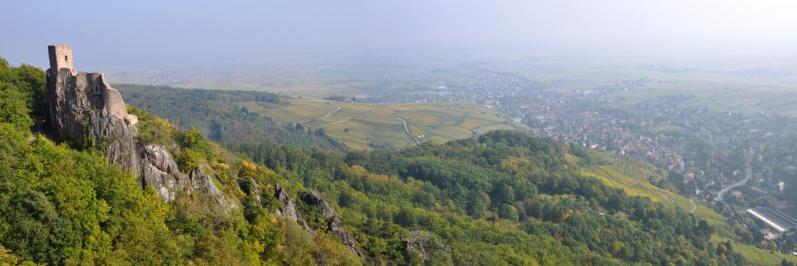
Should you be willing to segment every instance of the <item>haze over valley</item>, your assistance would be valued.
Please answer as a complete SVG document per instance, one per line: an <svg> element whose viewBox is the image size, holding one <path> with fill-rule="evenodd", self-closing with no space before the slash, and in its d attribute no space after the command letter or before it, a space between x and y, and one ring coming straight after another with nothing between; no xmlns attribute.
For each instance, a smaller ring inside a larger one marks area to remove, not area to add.
<svg viewBox="0 0 797 266"><path fill-rule="evenodd" d="M597 1L361 1L293 2L271 1L149 1L110 3L83 0L30 2L13 0L1 3L0 91L0 265L126 264L143 265L792 265L797 263L797 54L797 3L790 1L641 1L619 0Z"/></svg>

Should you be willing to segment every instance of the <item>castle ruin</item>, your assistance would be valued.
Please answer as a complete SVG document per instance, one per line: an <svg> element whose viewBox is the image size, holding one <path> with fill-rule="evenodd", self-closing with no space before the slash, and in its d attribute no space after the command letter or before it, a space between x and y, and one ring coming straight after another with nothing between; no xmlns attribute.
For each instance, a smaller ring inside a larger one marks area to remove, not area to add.
<svg viewBox="0 0 797 266"><path fill-rule="evenodd" d="M112 116L123 121L128 125L133 125L137 123L137 117L128 114L121 94L107 83L102 73L93 73L77 72L74 67L71 47L66 44L48 45L50 68L48 72L48 96L50 100L50 106L51 114L64 114L52 116L51 122L54 128L61 138L68 139L81 139L84 133L82 129L75 126L75 122L90 120L92 111L96 111L96 118Z"/></svg>
<svg viewBox="0 0 797 266"><path fill-rule="evenodd" d="M50 112L50 121L58 140L86 147L97 147L105 150L108 161L129 170L140 179L141 185L154 188L165 202L175 199L177 193L198 193L212 199L221 206L228 209L235 205L229 202L212 180L211 176L204 174L199 168L187 169L187 173L179 170L177 164L167 148L161 145L139 142L136 116L127 113L126 106L119 91L110 86L102 73L76 72L73 62L72 49L66 44L48 46L50 67L47 71L47 96Z"/></svg>

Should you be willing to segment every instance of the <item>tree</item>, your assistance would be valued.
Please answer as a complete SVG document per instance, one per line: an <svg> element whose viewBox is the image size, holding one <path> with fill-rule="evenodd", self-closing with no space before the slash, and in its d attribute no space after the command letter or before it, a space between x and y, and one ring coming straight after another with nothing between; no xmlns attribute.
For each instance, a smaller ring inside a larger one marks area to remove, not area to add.
<svg viewBox="0 0 797 266"><path fill-rule="evenodd" d="M26 95L21 92L14 85L5 83L0 80L0 122L4 122L10 124L19 130L25 130L29 128L33 125L33 121L29 116L29 111L28 104L26 100Z"/></svg>

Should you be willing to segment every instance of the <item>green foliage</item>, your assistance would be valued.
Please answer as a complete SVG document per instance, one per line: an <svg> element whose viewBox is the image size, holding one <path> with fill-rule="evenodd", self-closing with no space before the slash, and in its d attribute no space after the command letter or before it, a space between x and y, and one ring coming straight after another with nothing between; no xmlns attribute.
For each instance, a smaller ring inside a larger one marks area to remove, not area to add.
<svg viewBox="0 0 797 266"><path fill-rule="evenodd" d="M282 143L306 146L322 147L330 149L340 149L344 147L321 133L308 132L274 122L271 119L238 107L233 103L244 102L256 102L260 104L284 104L285 100L282 96L264 92L242 91L217 91L121 84L113 86L119 89L127 103L160 117L166 118L171 122L182 128L189 128L194 127L212 140L227 144L246 142L259 142Z"/></svg>
<svg viewBox="0 0 797 266"><path fill-rule="evenodd" d="M24 259L55 264L72 261L77 262L113 263L121 260L160 264L176 259L180 254L164 224L157 199L144 194L131 175L107 164L104 159L96 155L74 151L37 136L30 144L21 132L17 132L8 124L0 123L2 158L9 163L0 166L0 238L1 243Z"/></svg>
<svg viewBox="0 0 797 266"><path fill-rule="evenodd" d="M0 121L8 123L18 129L25 129L29 128L33 125L33 121L28 114L29 110L25 100L24 102L25 96L9 84L0 83Z"/></svg>
<svg viewBox="0 0 797 266"><path fill-rule="evenodd" d="M134 107L128 106L128 111L129 113L137 116L139 121L137 125L138 133L138 138L141 143L152 144L159 144L168 147L176 145L175 140L177 132L177 128L165 120L154 116L140 109Z"/></svg>
<svg viewBox="0 0 797 266"><path fill-rule="evenodd" d="M349 252L345 247L332 237L325 233L320 233L313 237L307 234L294 222L284 222L285 234L285 243L287 244L282 255L285 259L283 263L289 265L318 265L320 260L323 264L334 265L362 265L361 260Z"/></svg>
<svg viewBox="0 0 797 266"><path fill-rule="evenodd" d="M742 258L731 252L719 253L718 248L708 240L712 230L708 224L681 210L653 202L646 198L632 197L591 177L582 176L577 170L565 168L564 148L547 139L530 137L517 133L500 131L487 134L475 140L454 141L443 145L423 145L401 151L352 152L344 157L308 149L301 150L265 145L240 145L235 148L283 173L298 173L305 185L321 190L338 201L349 227L358 232L362 247L373 261L401 261L407 263L418 262L418 253L405 251L403 241L417 230L427 230L441 239L441 245L425 250L441 257L449 257L454 264L559 264L619 264L636 263L662 264L705 260L722 264L742 264Z"/></svg>
<svg viewBox="0 0 797 266"><path fill-rule="evenodd" d="M177 152L176 159L180 169L191 170L197 168L205 162L212 162L218 157L214 148L211 144L196 128L192 127L187 131L178 133L176 141L179 145L180 149L175 151Z"/></svg>
<svg viewBox="0 0 797 266"><path fill-rule="evenodd" d="M25 66L17 68L9 67L6 61L0 58L0 122L8 123L20 131L33 127L33 121L30 116L31 108L35 103L31 100L31 96L40 94L39 90L35 89L36 83L25 83L29 79L37 80L30 75L30 67Z"/></svg>
<svg viewBox="0 0 797 266"><path fill-rule="evenodd" d="M279 232L277 225L260 222L265 218L257 219L254 224L260 243L246 242L241 235L249 235L249 226L239 215L221 216L216 212L195 206L208 206L207 201L181 205L177 202L169 205L163 204L155 193L141 189L139 180L130 173L108 163L104 157L91 150L79 151L64 145L57 145L41 135L32 135L30 115L38 115L28 109L43 104L43 71L28 67L9 68L4 60L0 60L1 113L0 122L0 248L0 264L13 264L31 261L44 264L99 264L168 265L185 264L189 261L204 262L240 261L244 264L252 264L250 258L257 262L257 251L264 252L267 246L273 255L279 238L273 239L274 232ZM143 118L144 137L154 143L162 144L177 143L175 128L164 121L136 111L133 112ZM195 132L189 132L189 141L184 149L195 151L202 161L208 161L206 154L216 155L211 145ZM181 212L194 214L180 216Z"/></svg>
<svg viewBox="0 0 797 266"><path fill-rule="evenodd" d="M586 152L545 139L506 131L491 132L476 139L459 140L439 145L426 144L400 151L355 152L343 154L335 150L321 150L260 142L252 144L238 143L230 147L254 160L257 164L234 157L203 136L200 126L181 132L166 121L131 107L131 113L139 116L140 141L168 146L183 170L201 167L237 206L223 209L211 199L181 192L171 203L163 203L154 191L141 189L140 181L129 172L109 164L101 154L56 144L30 130L32 118L44 101L42 71L26 66L13 69L0 59L0 148L0 264L31 262L46 264L219 265L287 264L292 265L425 264L436 265L663 265L737 265L745 263L729 242L710 242L713 227L682 210L632 196L568 167L564 152ZM344 229L353 236L366 258L357 258L329 229L320 208L296 201L311 233L296 222L276 216L280 204L272 197L276 183L294 194L307 189L319 190L336 209ZM190 92L197 100L193 115L199 122L208 117L241 118L237 115L221 115L208 108L218 95ZM228 97L251 97L256 94L240 93ZM222 122L221 139L229 133Z"/></svg>
<svg viewBox="0 0 797 266"><path fill-rule="evenodd" d="M17 256L12 253L4 247L0 245L0 265L35 265L35 264L29 261L24 261L22 260Z"/></svg>

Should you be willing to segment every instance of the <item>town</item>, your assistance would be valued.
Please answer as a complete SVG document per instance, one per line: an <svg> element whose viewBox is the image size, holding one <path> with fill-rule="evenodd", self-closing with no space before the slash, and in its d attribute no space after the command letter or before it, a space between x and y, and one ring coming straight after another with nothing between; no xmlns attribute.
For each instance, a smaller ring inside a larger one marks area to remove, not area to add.
<svg viewBox="0 0 797 266"><path fill-rule="evenodd" d="M355 99L367 102L411 102L418 103L456 101L471 101L499 111L528 126L534 134L609 152L621 159L650 163L668 172L669 178L654 185L673 190L703 202L728 215L730 224L739 224L753 232L757 239L773 239L784 234L784 230L775 230L765 222L770 212L753 215L747 209L761 208L774 210L787 220L793 217L797 206L789 203L797 201L797 157L792 154L797 148L797 119L765 112L745 114L716 110L701 106L688 105L691 95L664 95L638 101L629 101L624 95L641 87L673 81L643 78L628 80L587 89L567 90L557 89L568 83L567 78L543 82L525 79L518 76L473 68L455 69L439 77L458 77L422 80L430 85L416 84L389 87L373 97ZM794 245L780 245L782 250Z"/></svg>

